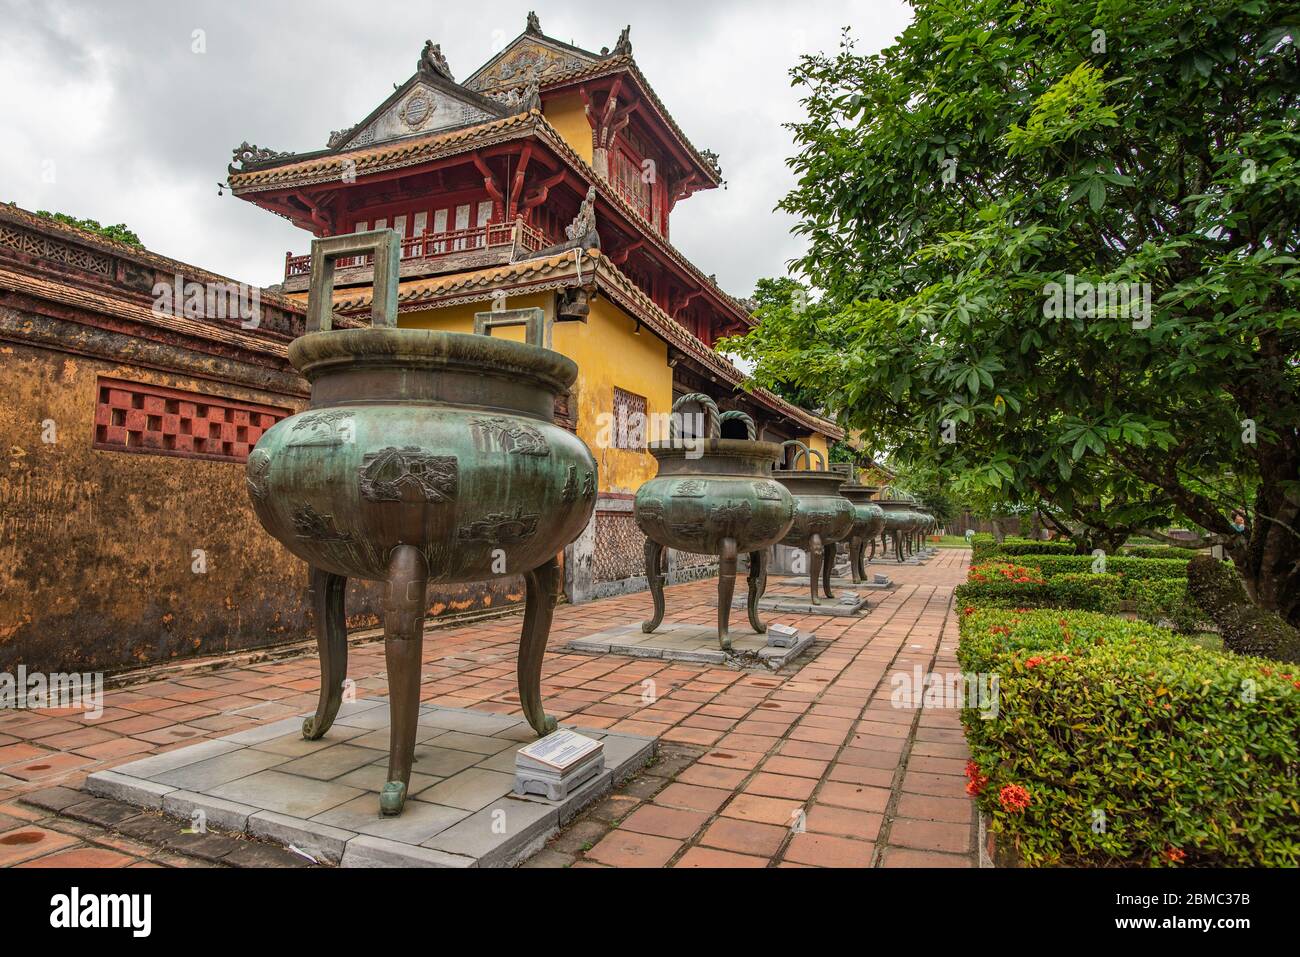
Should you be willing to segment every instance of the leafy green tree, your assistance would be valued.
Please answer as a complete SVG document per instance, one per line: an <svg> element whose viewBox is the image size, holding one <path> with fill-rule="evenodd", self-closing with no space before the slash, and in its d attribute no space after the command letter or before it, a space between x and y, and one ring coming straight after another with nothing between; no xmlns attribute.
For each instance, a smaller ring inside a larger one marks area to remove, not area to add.
<svg viewBox="0 0 1300 957"><path fill-rule="evenodd" d="M1077 511L1111 519L1116 502L1134 531L1144 531L1142 509L1187 520L1228 551L1257 603L1300 621L1300 272L1295 259L1300 211L1300 70L1293 4L1260 0L1010 0L915 0L915 20L890 48L860 56L848 35L837 54L804 57L792 75L806 90L807 121L793 125L798 183L780 207L797 215L809 250L796 269L820 290L811 309L762 308L759 329L727 347L757 362L757 382L781 381L816 395L849 428L866 430L900 467L933 466L952 478L954 495L981 486L1017 503L1048 501L1066 517Z"/></svg>

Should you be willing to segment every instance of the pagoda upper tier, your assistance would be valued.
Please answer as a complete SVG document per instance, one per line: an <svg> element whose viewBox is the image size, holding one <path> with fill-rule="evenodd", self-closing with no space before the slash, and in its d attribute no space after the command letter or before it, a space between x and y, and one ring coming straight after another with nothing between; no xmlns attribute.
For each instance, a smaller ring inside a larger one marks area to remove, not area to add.
<svg viewBox="0 0 1300 957"><path fill-rule="evenodd" d="M681 254L670 242L669 218L676 203L700 189L714 188L723 182L716 155L692 146L646 81L633 58L627 29L613 48L595 53L546 36L531 13L526 30L463 82L458 82L438 45L426 41L413 74L362 120L330 135L326 148L294 155L242 144L228 173L234 195L281 215L318 237L376 228L395 228L402 236L403 277L451 273L509 262L566 242L566 231L590 193L598 229L594 239L605 255L668 314L709 344L753 324L747 310ZM286 256L286 291L305 285L309 258ZM340 285L365 282L364 272L339 274Z"/></svg>

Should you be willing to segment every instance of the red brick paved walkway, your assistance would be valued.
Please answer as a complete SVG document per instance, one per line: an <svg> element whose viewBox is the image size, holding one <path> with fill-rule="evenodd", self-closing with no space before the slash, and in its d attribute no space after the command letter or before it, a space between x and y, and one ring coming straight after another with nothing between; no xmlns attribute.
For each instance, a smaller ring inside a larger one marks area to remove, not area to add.
<svg viewBox="0 0 1300 957"><path fill-rule="evenodd" d="M889 594L870 593L873 608L860 618L768 616L815 630L820 641L799 663L779 674L611 656L568 654L555 650L573 638L647 616L650 600L643 593L558 609L542 679L548 712L569 723L660 736L660 762L594 809L530 862L530 866L972 866L976 863L974 805L964 793L965 746L955 710L905 710L890 706L893 673L955 670L956 622L951 606L953 588L964 578L969 552L944 549L925 566L886 569L901 584ZM251 664L207 663L169 677L106 692L106 714L96 722L79 713L21 711L0 714L0 865L122 866L197 863L19 803L21 792L57 784L75 787L91 771L313 709L318 678L314 655ZM518 616L428 633L425 643L424 698L440 705L518 713L514 679ZM716 583L711 580L669 588L666 620L711 622ZM352 647L349 672L362 696L386 693L382 641Z"/></svg>

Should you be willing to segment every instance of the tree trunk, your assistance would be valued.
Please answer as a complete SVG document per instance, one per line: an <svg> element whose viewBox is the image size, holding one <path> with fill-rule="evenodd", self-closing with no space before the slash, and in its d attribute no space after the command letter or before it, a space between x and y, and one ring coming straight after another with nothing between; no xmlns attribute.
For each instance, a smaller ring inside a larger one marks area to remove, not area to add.
<svg viewBox="0 0 1300 957"><path fill-rule="evenodd" d="M1276 493L1269 502L1263 486L1256 498L1254 517L1249 539L1242 537L1239 544L1226 550L1245 582L1249 595L1258 606L1277 613L1292 626L1300 627L1300 505L1294 497Z"/></svg>

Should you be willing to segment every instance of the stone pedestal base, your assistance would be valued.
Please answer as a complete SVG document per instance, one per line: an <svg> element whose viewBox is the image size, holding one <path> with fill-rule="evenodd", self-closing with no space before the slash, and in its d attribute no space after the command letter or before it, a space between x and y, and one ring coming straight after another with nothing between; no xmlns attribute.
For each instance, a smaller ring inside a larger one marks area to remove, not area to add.
<svg viewBox="0 0 1300 957"><path fill-rule="evenodd" d="M727 653L719 647L716 628L708 625L664 623L650 635L643 632L639 624L623 625L568 642L564 650L598 654L612 653L635 657L685 661L742 667L748 664L757 664L775 670L794 660L807 649L815 638L815 633L800 630L798 641L789 647L778 647L771 644L767 635L731 631L733 650Z"/></svg>
<svg viewBox="0 0 1300 957"><path fill-rule="evenodd" d="M378 795L387 777L389 722L387 699L371 699L343 705L332 728L318 742L302 739L302 716L167 752L88 776L85 787L90 793L161 811L184 822L253 836L291 847L323 863L370 867L509 867L534 853L581 809L639 771L655 754L657 739L585 729L581 733L602 741L606 765L599 774L560 801L513 794L516 750L536 737L523 719L494 713L421 705L409 798L400 817L380 816Z"/></svg>

